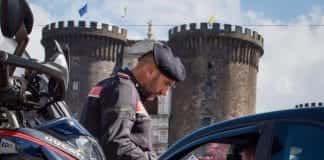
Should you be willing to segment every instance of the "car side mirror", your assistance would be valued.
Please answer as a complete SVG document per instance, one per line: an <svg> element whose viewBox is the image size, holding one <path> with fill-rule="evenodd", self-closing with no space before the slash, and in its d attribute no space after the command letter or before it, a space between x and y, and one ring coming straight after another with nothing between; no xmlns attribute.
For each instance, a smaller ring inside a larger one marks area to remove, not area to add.
<svg viewBox="0 0 324 160"><path fill-rule="evenodd" d="M33 23L33 16L30 8L26 2L25 0L1 0L0 3L0 14L1 31L3 35L9 38L11 38L15 36L19 30L22 25L24 25L26 29L27 33L29 33L32 31Z"/></svg>

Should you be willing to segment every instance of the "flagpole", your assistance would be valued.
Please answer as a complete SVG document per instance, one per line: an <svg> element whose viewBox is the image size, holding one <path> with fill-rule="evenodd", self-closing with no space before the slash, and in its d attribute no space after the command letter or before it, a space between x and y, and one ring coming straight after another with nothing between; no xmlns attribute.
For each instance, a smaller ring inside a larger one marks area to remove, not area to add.
<svg viewBox="0 0 324 160"><path fill-rule="evenodd" d="M122 9L121 7L122 11L122 15L121 18L122 28L126 29L126 23L127 9L127 5L125 1L123 0L121 5Z"/></svg>

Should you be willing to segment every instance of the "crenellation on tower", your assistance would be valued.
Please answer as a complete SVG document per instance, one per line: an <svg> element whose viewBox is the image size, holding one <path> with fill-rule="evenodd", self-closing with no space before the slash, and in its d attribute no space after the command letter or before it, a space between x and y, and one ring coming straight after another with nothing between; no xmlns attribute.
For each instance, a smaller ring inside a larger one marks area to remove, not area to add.
<svg viewBox="0 0 324 160"><path fill-rule="evenodd" d="M67 34L72 35L70 34L85 35L101 36L105 37L107 36L124 41L126 41L127 34L127 30L122 28L120 28L117 26L112 26L110 29L108 24L104 24L104 23L100 25L96 22L89 22L88 26L86 21L76 21L78 22L71 21L63 22L65 21L61 21L59 22L54 22L49 25L50 26L47 25L43 28L42 33L43 31L43 36L47 37L54 36L56 37L59 34ZM82 33L81 34L78 32L82 31ZM65 23L67 23L66 27Z"/></svg>
<svg viewBox="0 0 324 160"><path fill-rule="evenodd" d="M244 34L248 36L251 36L251 29L247 28L245 28L245 30Z"/></svg>
<svg viewBox="0 0 324 160"><path fill-rule="evenodd" d="M51 23L50 25L50 29L55 29L56 27L56 23Z"/></svg>
<svg viewBox="0 0 324 160"><path fill-rule="evenodd" d="M186 31L187 30L186 26L187 28L187 25L181 25L180 29L181 27L180 31Z"/></svg>
<svg viewBox="0 0 324 160"><path fill-rule="evenodd" d="M96 30L97 28L97 22L90 22L90 28Z"/></svg>
<svg viewBox="0 0 324 160"><path fill-rule="evenodd" d="M224 24L224 30L223 31L227 33L231 33L232 31L232 25L228 24Z"/></svg>
<svg viewBox="0 0 324 160"><path fill-rule="evenodd" d="M243 31L243 30L242 26L235 26L235 32L238 33L242 33Z"/></svg>
<svg viewBox="0 0 324 160"><path fill-rule="evenodd" d="M220 24L218 23L213 23L212 26L212 31L215 32L220 32Z"/></svg>
<svg viewBox="0 0 324 160"><path fill-rule="evenodd" d="M201 23L200 26L200 30L203 31L208 31L208 23Z"/></svg>
<svg viewBox="0 0 324 160"><path fill-rule="evenodd" d="M245 39L246 40L256 45L261 49L263 49L263 37L258 33L248 28L243 28L242 26L236 25L226 24L222 25L218 23L214 23L211 25L206 24L208 23L190 23L189 26L185 24L179 26L175 26L173 29L169 30L169 36L171 40L173 38L171 37L176 37L179 35L188 36L188 32L189 33L193 36L201 37L210 36L223 36L229 38ZM173 35L178 35L176 36Z"/></svg>
<svg viewBox="0 0 324 160"><path fill-rule="evenodd" d="M71 29L74 28L74 21L68 21L67 29Z"/></svg>
<svg viewBox="0 0 324 160"><path fill-rule="evenodd" d="M118 33L118 26L112 26L112 32L114 33Z"/></svg>
<svg viewBox="0 0 324 160"><path fill-rule="evenodd" d="M78 27L76 28L86 28L86 22L84 21L79 21L78 23Z"/></svg>
<svg viewBox="0 0 324 160"><path fill-rule="evenodd" d="M102 25L102 30L107 31L109 31L109 25L104 23Z"/></svg>
<svg viewBox="0 0 324 160"><path fill-rule="evenodd" d="M47 25L43 27L42 32L46 31L44 30L49 30L49 25Z"/></svg>
<svg viewBox="0 0 324 160"><path fill-rule="evenodd" d="M192 24L188 24L190 25L189 29L191 30L189 31L195 31L196 29L196 23L190 23ZM175 33L177 32L172 32ZM184 25L186 25L185 23Z"/></svg>
<svg viewBox="0 0 324 160"><path fill-rule="evenodd" d="M59 21L58 24L58 28L60 29L64 28L64 22L63 21Z"/></svg>

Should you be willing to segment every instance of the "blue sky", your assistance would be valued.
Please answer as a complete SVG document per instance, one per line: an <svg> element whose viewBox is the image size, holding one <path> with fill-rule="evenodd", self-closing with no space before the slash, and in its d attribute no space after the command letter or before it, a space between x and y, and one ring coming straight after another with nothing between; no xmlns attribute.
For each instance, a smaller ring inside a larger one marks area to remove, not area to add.
<svg viewBox="0 0 324 160"><path fill-rule="evenodd" d="M290 21L300 15L309 12L314 8L324 8L324 0L293 0L295 1L289 0L242 0L240 4L241 9L246 11L250 10L261 13L266 17L270 17L284 22ZM82 6L81 4L88 3L89 7L89 12L93 12L94 10L103 9L106 7L101 4L109 5L110 1L98 0L51 0L53 1L45 0L27 0L30 2L43 7L45 9L55 18L78 18L71 15L71 13L76 12L77 14L77 10L70 10L75 6ZM120 0L119 3L127 5L129 0ZM138 0L134 2L142 3L144 0ZM204 1L200 1L199 3L204 3ZM117 23L119 19L115 19ZM116 0L111 2L116 3ZM111 16L112 20L115 17ZM110 16L109 14L105 16ZM101 17L96 17L99 19ZM92 17L90 18L97 19Z"/></svg>
<svg viewBox="0 0 324 160"><path fill-rule="evenodd" d="M27 0L36 6L45 10L49 16L48 21L49 22L60 20L78 20L95 21L118 25L137 24L144 25L150 20L152 20L154 24L178 25L184 23L199 22L208 21L209 17L213 15L216 16L216 22L235 24L257 24L257 22L249 15L244 15L240 18L234 17L237 14L252 14L252 16L262 17L263 19L270 20L270 24L287 24L295 21L302 16L313 11L323 10L324 6L324 0L295 0L297 1L287 0L283 1L277 0L270 0L266 1L256 0L203 0L201 1L183 0L170 1L166 0L162 1L156 0L85 0ZM145 35L146 29L145 27L124 26L122 27L127 28L131 37L139 38L143 35ZM158 26L154 28L159 36L155 38L163 39L167 39L167 34L162 34L158 32L166 33L170 26ZM88 3L88 13L83 17L78 16L78 9L86 3ZM125 6L127 9L127 13L126 18L121 18ZM167 13L169 9L171 14L175 14L179 11L179 16L171 17ZM39 24L35 29L40 29L45 24ZM163 20L159 20L161 12L163 16ZM267 24L266 22L258 22L258 23ZM209 7L206 11L202 9Z"/></svg>
<svg viewBox="0 0 324 160"><path fill-rule="evenodd" d="M278 19L284 22L290 21L296 17L308 12L310 12L314 7L323 8L324 6L324 1L322 0L244 0L242 1L241 2L241 6L243 10L253 10L257 12L263 13L265 17L270 17L274 19Z"/></svg>
<svg viewBox="0 0 324 160"><path fill-rule="evenodd" d="M149 0L88 0L88 13L83 17L78 16L78 10L87 0L28 0L35 15L35 25L28 48L33 56L37 58L42 58L43 49L40 45L41 33L41 28L46 24L63 20L81 20L102 22L115 25L134 24L145 25L150 19L155 24L168 24L172 26L153 26L153 38L157 39L168 40L168 30L174 25L205 22L213 15L216 16L215 22L235 24L247 24L272 25L274 26L258 27L252 26L248 27L255 30L261 34L265 39L264 48L264 54L260 62L257 84L257 112L262 112L294 107L296 104L315 101L323 101L324 79L323 69L324 59L324 26L314 27L310 27L311 24L324 24L324 0L269 0L265 1L259 0ZM147 26L136 27L132 26L124 26L128 31L128 39L142 39L146 37ZM121 18L124 6L127 6L127 14L125 18ZM286 24L289 26L275 26L280 24Z"/></svg>

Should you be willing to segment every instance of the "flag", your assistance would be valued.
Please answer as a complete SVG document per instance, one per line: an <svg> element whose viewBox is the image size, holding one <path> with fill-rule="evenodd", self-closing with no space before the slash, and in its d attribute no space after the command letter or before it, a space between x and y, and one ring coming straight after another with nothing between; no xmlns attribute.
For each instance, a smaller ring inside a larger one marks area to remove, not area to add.
<svg viewBox="0 0 324 160"><path fill-rule="evenodd" d="M85 3L85 5L80 8L79 11L79 15L82 17L87 11L87 3Z"/></svg>
<svg viewBox="0 0 324 160"><path fill-rule="evenodd" d="M208 21L209 26L210 25L214 22L215 18L215 16L211 16Z"/></svg>

